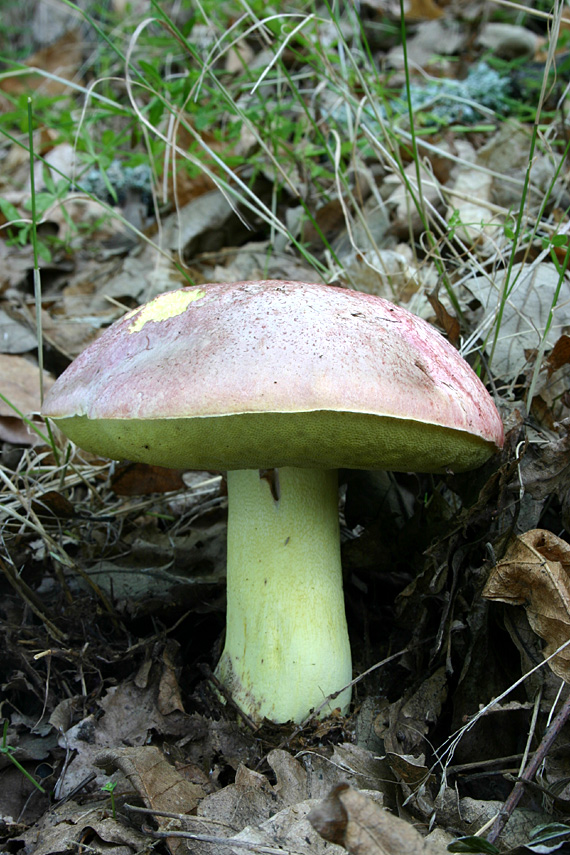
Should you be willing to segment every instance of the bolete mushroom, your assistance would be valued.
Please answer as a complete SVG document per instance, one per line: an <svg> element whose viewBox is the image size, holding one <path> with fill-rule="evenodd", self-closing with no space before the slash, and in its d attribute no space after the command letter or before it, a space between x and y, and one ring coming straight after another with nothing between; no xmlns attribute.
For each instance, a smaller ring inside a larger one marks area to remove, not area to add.
<svg viewBox="0 0 570 855"><path fill-rule="evenodd" d="M324 711L339 707L344 714L350 703L351 660L343 598L339 538L337 475L338 467L431 472L461 471L477 467L503 445L502 423L486 388L456 350L427 323L384 299L336 287L292 281L256 281L186 287L163 294L114 323L71 364L47 395L43 409L78 446L101 455L179 468L228 470L227 632L217 675L244 711L254 718L298 722L340 690Z"/></svg>

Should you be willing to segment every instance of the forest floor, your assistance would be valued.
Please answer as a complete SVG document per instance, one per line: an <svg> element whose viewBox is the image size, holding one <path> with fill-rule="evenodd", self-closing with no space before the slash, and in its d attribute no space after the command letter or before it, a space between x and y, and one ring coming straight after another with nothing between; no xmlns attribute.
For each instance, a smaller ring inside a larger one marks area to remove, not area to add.
<svg viewBox="0 0 570 855"><path fill-rule="evenodd" d="M21 855L240 852L374 855L570 851L569 677L570 673L570 218L568 101L570 10L567 4L413 0L398 2L216 2L72 4L66 0L31 0L3 12L0 28L0 503L0 695L4 730L0 753L0 849ZM169 470L128 461L114 462L80 450L41 417L42 396L77 355L126 311L179 286L264 279L329 283L389 299L431 322L466 358L488 387L505 425L505 447L474 473L437 475L348 471L341 473L340 510L345 602L353 659L352 703L348 713L283 725L252 721L219 695L214 674L224 638L227 495L224 473Z"/></svg>

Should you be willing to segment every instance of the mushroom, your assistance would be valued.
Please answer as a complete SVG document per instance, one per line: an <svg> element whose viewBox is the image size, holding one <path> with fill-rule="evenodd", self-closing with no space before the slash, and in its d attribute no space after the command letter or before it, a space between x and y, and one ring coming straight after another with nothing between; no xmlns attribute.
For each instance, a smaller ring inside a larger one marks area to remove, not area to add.
<svg viewBox="0 0 570 855"><path fill-rule="evenodd" d="M43 410L79 446L97 454L179 468L228 470L227 626L225 646L216 674L242 709L254 719L301 722L312 710L346 712L350 704L351 659L343 599L336 471L339 467L431 472L463 471L479 466L503 444L502 422L484 385L455 349L430 324L379 297L326 285L286 281L256 281L186 287L164 293L115 322L70 365L47 395Z"/></svg>

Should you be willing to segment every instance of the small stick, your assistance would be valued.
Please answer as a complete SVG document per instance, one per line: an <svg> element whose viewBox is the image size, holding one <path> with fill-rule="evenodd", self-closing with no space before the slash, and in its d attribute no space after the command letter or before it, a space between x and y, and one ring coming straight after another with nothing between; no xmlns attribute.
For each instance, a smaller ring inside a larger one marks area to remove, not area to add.
<svg viewBox="0 0 570 855"><path fill-rule="evenodd" d="M198 668L207 680L211 682L220 695L221 694L229 706L233 707L238 714L249 728L255 733L260 727L244 712L234 700L226 688L212 671L208 665L204 664L200 664Z"/></svg>
<svg viewBox="0 0 570 855"><path fill-rule="evenodd" d="M525 785L534 778L540 766L570 715L570 694L559 712L545 733L537 750L513 788L503 807L497 816L487 837L487 842L494 843L498 839L523 794Z"/></svg>

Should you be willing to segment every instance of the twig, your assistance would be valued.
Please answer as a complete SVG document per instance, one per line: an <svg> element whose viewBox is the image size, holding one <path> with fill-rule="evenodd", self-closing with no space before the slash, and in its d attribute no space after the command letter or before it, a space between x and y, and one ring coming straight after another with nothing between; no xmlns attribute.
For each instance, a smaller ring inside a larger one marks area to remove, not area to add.
<svg viewBox="0 0 570 855"><path fill-rule="evenodd" d="M522 796L526 784L533 779L559 733L570 716L570 694L559 712L545 733L539 746L523 773L517 781L487 836L487 842L494 843L498 839Z"/></svg>
<svg viewBox="0 0 570 855"><path fill-rule="evenodd" d="M267 846L251 841L240 840L234 837L226 838L192 833L192 832L168 830L169 831L159 831L143 826L143 831L150 836L157 839L179 838L193 840L220 845L225 845L232 848L242 848L257 852L264 853L264 855L291 855L293 850Z"/></svg>
<svg viewBox="0 0 570 855"><path fill-rule="evenodd" d="M72 799L80 792L90 783L96 778L96 773L91 771L86 777L82 779L76 787L75 787L61 799L57 800L57 807L61 806L67 802Z"/></svg>
<svg viewBox="0 0 570 855"><path fill-rule="evenodd" d="M123 809L142 814L156 817L177 819L181 821L191 821L200 822L201 824L213 822L224 825L229 828L230 826L217 820L207 817L197 816L193 814L188 814L170 811L161 810L132 805L126 802Z"/></svg>
<svg viewBox="0 0 570 855"><path fill-rule="evenodd" d="M9 582L43 624L48 634L58 642L63 643L67 640L67 636L56 627L46 615L41 601L35 593L16 572L15 568L9 563L4 561L0 557L0 572L3 572Z"/></svg>
<svg viewBox="0 0 570 855"><path fill-rule="evenodd" d="M222 837L202 834L180 830L157 830L144 826L143 830L147 834L158 839L180 838L233 847L249 849L269 855L293 855L292 850L276 847L266 846L255 842L238 839L234 837ZM174 818L181 821L194 820L203 821L207 818L187 815L136 806L127 803L123 806L125 810L158 817Z"/></svg>
<svg viewBox="0 0 570 855"><path fill-rule="evenodd" d="M254 733L260 728L241 708L235 701L228 690L217 677L207 664L199 664L198 668L207 680L211 682L219 694L221 694L228 705L234 708L235 710L245 723Z"/></svg>

